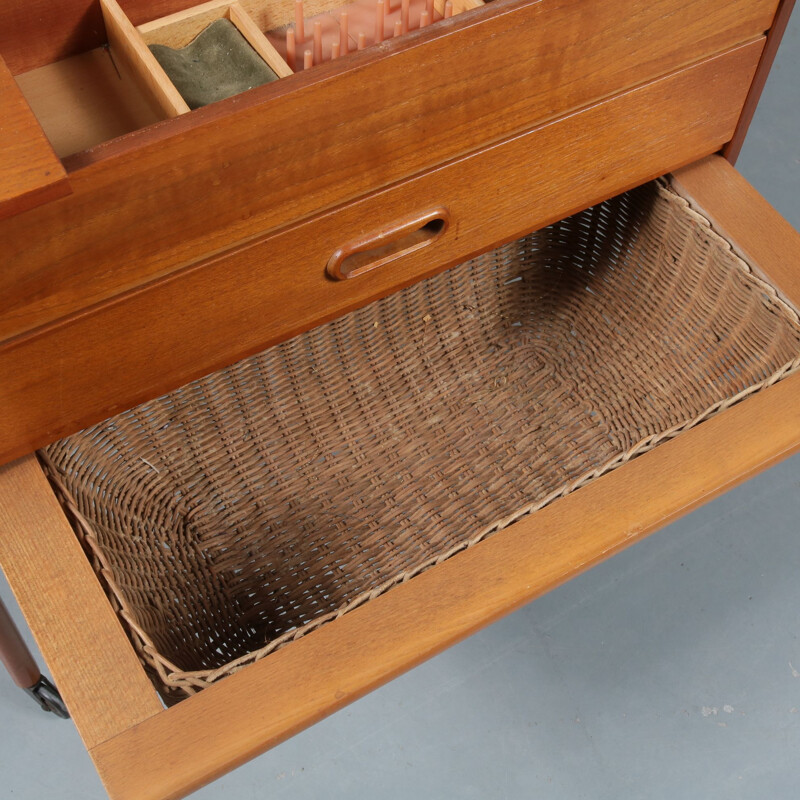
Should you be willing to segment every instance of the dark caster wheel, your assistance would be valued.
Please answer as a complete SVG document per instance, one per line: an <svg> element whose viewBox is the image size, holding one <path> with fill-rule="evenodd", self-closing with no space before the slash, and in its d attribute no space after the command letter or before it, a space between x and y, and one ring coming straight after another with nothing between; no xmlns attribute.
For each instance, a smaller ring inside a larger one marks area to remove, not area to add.
<svg viewBox="0 0 800 800"><path fill-rule="evenodd" d="M56 687L46 678L42 676L35 685L25 690L39 705L44 711L53 713L57 716L64 719L69 719L70 715Z"/></svg>

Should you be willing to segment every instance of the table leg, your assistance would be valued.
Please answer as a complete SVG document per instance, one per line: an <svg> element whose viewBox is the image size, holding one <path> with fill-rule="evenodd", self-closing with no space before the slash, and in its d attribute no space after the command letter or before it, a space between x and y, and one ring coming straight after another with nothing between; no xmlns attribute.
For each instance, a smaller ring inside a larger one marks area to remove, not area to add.
<svg viewBox="0 0 800 800"><path fill-rule="evenodd" d="M29 693L45 711L51 711L62 718L68 718L69 714L56 688L43 676L4 604L0 599L0 658L15 684Z"/></svg>

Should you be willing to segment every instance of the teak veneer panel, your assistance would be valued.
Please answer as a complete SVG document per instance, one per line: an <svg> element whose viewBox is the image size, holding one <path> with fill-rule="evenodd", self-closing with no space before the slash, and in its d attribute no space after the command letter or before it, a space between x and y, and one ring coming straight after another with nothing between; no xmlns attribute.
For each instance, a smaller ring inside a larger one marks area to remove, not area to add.
<svg viewBox="0 0 800 800"><path fill-rule="evenodd" d="M0 219L13 216L34 207L69 194L71 190L64 167L54 152L36 119L5 64L0 57Z"/></svg>
<svg viewBox="0 0 800 800"><path fill-rule="evenodd" d="M96 747L90 752L113 800L174 800L284 740L442 650L633 543L800 447L800 375L794 375L655 449L353 611L307 635L171 709ZM800 239L793 248L800 259Z"/></svg>
<svg viewBox="0 0 800 800"><path fill-rule="evenodd" d="M19 335L253 237L281 228L462 155L761 35L771 22L777 0L603 0L502 0L400 38L259 88L101 146L67 161L74 194L0 226L6 268L0 274L0 340Z"/></svg>
<svg viewBox="0 0 800 800"><path fill-rule="evenodd" d="M591 107L218 258L210 260L0 348L0 374L7 376L0 389L0 463L167 391L485 250L489 242L507 241L719 149L732 135L763 45L762 39ZM427 247L353 280L334 282L325 276L325 266L333 252L345 242L404 216L441 206L448 208L452 222L446 232Z"/></svg>
<svg viewBox="0 0 800 800"><path fill-rule="evenodd" d="M0 563L85 743L90 748L154 714L159 713L163 707L106 597L76 537L34 456L29 456L0 468Z"/></svg>

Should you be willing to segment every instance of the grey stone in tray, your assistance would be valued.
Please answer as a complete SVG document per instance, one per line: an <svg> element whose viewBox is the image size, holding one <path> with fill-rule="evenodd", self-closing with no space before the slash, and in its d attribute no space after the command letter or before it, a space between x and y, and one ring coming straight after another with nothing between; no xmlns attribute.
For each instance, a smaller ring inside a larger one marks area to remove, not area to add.
<svg viewBox="0 0 800 800"><path fill-rule="evenodd" d="M277 79L277 75L254 50L232 22L226 19L218 19L207 27L191 42L178 50L164 45L150 45L149 48L189 107L195 109Z"/></svg>

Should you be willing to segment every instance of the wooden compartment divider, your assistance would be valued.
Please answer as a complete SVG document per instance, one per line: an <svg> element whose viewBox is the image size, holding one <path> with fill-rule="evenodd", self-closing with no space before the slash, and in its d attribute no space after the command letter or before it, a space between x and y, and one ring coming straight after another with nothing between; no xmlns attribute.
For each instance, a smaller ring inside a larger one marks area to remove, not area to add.
<svg viewBox="0 0 800 800"><path fill-rule="evenodd" d="M219 19L226 18L228 7L232 4L227 0L210 0L210 1L181 11L146 22L136 26L146 45L159 44L175 48L182 48L203 31L206 26Z"/></svg>
<svg viewBox="0 0 800 800"><path fill-rule="evenodd" d="M112 49L126 64L138 80L143 91L167 117L172 118L184 113L188 113L190 109L148 48L142 36L128 18L115 0L100 0L108 38Z"/></svg>

